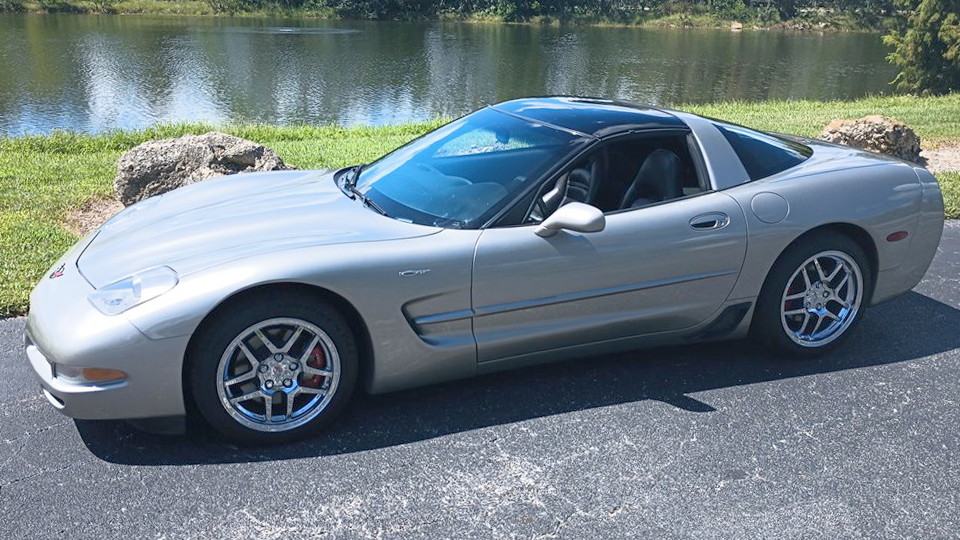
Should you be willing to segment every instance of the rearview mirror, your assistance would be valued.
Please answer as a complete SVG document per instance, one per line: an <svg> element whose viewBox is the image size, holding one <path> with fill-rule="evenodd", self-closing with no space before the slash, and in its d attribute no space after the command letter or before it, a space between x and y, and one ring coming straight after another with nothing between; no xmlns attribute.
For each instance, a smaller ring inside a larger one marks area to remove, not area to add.
<svg viewBox="0 0 960 540"><path fill-rule="evenodd" d="M535 232L538 236L545 237L551 236L562 229L585 233L602 231L605 226L605 218L603 214L598 208L580 202L571 202L561 207L535 228Z"/></svg>

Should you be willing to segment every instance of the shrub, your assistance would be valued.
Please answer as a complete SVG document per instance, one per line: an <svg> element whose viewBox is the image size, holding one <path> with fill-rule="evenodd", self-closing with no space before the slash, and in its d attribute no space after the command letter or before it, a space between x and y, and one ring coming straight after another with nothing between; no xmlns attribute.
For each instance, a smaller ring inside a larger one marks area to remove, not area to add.
<svg viewBox="0 0 960 540"><path fill-rule="evenodd" d="M884 38L885 43L896 48L886 58L901 70L894 82L900 89L919 94L945 94L960 88L960 11L960 0L897 0L900 7L909 10L905 23Z"/></svg>
<svg viewBox="0 0 960 540"><path fill-rule="evenodd" d="M23 1L21 0L0 0L0 13L5 12L19 12L24 10Z"/></svg>

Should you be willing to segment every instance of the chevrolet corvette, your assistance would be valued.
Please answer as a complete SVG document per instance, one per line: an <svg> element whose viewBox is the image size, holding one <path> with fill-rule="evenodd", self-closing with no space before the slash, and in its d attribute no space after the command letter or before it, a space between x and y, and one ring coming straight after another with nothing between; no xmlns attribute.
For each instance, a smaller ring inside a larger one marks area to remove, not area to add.
<svg viewBox="0 0 960 540"><path fill-rule="evenodd" d="M867 308L910 290L920 281L936 252L944 221L942 197L935 176L915 164L824 142L768 133L683 112L605 99L553 97L520 99L485 107L436 129L372 163L332 170L249 173L204 181L131 205L78 243L52 266L32 293L25 339L26 355L50 404L77 419L137 419L196 415L226 438L263 443L288 441L325 427L345 408L356 388L383 393L535 363L670 344L751 338L779 357L811 357L837 347L855 328Z"/></svg>

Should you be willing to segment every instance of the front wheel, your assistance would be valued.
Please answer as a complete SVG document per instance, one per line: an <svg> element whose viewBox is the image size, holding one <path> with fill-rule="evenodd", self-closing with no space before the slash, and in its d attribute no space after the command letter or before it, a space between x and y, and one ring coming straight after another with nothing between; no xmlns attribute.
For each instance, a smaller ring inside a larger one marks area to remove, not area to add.
<svg viewBox="0 0 960 540"><path fill-rule="evenodd" d="M802 240L788 250L777 262L765 281L754 316L752 335L773 352L796 357L813 357L833 348L846 338L861 318L871 286L868 260L862 249L848 237L832 232L828 232Z"/></svg>
<svg viewBox="0 0 960 540"><path fill-rule="evenodd" d="M317 430L331 421L345 405L353 391L357 379L358 361L355 340L347 322L336 310L313 297L279 295L269 299L263 298L241 301L198 335L188 361L188 380L194 401L202 417L223 436L242 442L267 443L288 441Z"/></svg>

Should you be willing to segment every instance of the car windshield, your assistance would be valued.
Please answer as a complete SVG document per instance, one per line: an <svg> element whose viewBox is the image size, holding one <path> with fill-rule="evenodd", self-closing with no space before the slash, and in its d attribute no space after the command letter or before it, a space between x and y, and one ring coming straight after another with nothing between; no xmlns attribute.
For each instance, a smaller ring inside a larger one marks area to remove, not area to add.
<svg viewBox="0 0 960 540"><path fill-rule="evenodd" d="M420 224L453 228L478 228L517 197L572 150L584 142L582 138L556 128L526 120L487 107L450 123L389 154L362 170L356 188L391 217Z"/></svg>

